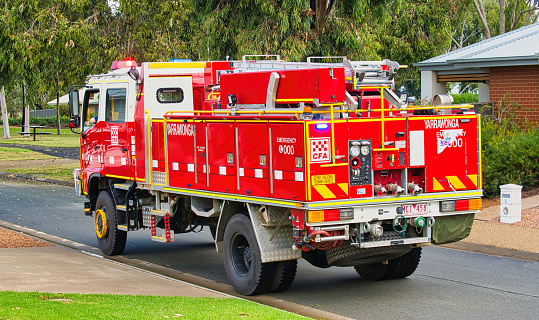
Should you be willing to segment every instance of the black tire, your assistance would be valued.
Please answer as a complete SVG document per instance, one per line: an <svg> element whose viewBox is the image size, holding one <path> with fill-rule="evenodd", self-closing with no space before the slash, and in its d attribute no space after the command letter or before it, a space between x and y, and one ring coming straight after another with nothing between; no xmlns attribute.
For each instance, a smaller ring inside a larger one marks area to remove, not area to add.
<svg viewBox="0 0 539 320"><path fill-rule="evenodd" d="M414 248L409 252L400 258L401 259L399 268L398 268L392 278L405 278L413 274L416 270L419 264L422 251L422 247L418 248Z"/></svg>
<svg viewBox="0 0 539 320"><path fill-rule="evenodd" d="M309 251L302 251L302 258L309 262L312 265L319 268L329 268L330 266L328 263L326 254L326 250L311 250Z"/></svg>
<svg viewBox="0 0 539 320"><path fill-rule="evenodd" d="M387 263L381 262L370 264L366 264L354 266L357 273L363 278L369 280L376 281L385 280L393 277L399 267L401 258L401 257L389 260L388 259Z"/></svg>
<svg viewBox="0 0 539 320"><path fill-rule="evenodd" d="M290 260L286 261L280 261L275 263L275 273L273 281L268 290L269 292L274 293L286 291L292 285L295 278L296 273L297 269L297 260Z"/></svg>
<svg viewBox="0 0 539 320"><path fill-rule="evenodd" d="M345 241L337 248L332 248L328 249L326 254L328 263L331 266L342 266L340 267L355 266L365 264L371 264L385 261L395 259L407 253L412 249L411 245L392 246L386 247L364 248L355 247L350 245L350 241Z"/></svg>
<svg viewBox="0 0 539 320"><path fill-rule="evenodd" d="M231 218L226 227L223 242L224 261L225 271L234 289L239 293L245 295L254 295L266 292L274 280L275 263L262 263L261 255L250 219L246 215L240 214L236 214Z"/></svg>
<svg viewBox="0 0 539 320"><path fill-rule="evenodd" d="M121 254L125 248L127 236L127 232L122 230L117 230L116 206L109 191L101 191L97 199L96 206L96 210L103 210L105 214L106 218L107 230L105 234L102 238L97 237L98 243L100 248L104 254L109 256Z"/></svg>

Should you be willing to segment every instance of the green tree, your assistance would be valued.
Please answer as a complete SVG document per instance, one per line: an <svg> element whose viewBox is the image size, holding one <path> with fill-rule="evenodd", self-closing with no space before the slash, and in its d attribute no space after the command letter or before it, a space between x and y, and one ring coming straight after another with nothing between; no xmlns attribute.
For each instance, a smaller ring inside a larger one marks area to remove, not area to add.
<svg viewBox="0 0 539 320"><path fill-rule="evenodd" d="M41 104L43 100L42 92L49 92L55 95L58 101L59 97L70 83L80 83L86 75L97 70L102 71L104 62L109 63L106 47L108 36L102 33L104 23L100 24L100 19L104 17L109 9L106 1L86 0L82 1L56 0L44 0L28 1L16 0L6 2L3 16L7 32L12 44L12 48L9 53L12 57L6 69L12 71L12 77L17 77L23 80L24 86L27 90L30 104ZM57 102L57 120L58 134L60 134L60 125L59 106Z"/></svg>

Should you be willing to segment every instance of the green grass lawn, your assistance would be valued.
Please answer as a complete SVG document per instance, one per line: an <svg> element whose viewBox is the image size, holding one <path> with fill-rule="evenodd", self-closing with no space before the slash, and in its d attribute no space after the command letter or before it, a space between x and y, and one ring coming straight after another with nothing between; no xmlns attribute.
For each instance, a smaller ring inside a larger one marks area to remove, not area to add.
<svg viewBox="0 0 539 320"><path fill-rule="evenodd" d="M301 316L281 310L244 300L232 298L202 298L180 297L142 296L116 295L56 294L32 292L7 292L0 292L0 319L38 319L43 320L108 319L161 319L291 319L308 319Z"/></svg>
<svg viewBox="0 0 539 320"><path fill-rule="evenodd" d="M3 139L3 126L0 126L0 144L22 144L55 147L80 147L80 135L72 133L69 129L61 129L61 135L57 135L57 128L38 128L36 132L51 132L51 135L36 135L36 141L33 141L33 135L25 137L17 133L21 131L21 126L10 126L10 131L11 139Z"/></svg>
<svg viewBox="0 0 539 320"><path fill-rule="evenodd" d="M41 166L28 167L16 168L11 168L2 170L2 171L20 174L26 174L31 175L37 177L45 178L54 180L67 181L73 181L73 170L76 168L80 168L79 162L71 164L64 164Z"/></svg>
<svg viewBox="0 0 539 320"><path fill-rule="evenodd" d="M35 152L27 149L17 148L12 148L4 147L0 146L0 161L6 161L29 160L35 160L52 159L59 158L53 156L47 155L39 152Z"/></svg>

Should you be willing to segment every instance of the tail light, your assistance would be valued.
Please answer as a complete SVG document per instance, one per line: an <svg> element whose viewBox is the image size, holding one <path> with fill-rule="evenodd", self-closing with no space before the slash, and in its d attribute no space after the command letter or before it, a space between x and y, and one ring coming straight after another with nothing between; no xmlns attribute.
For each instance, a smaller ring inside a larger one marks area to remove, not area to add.
<svg viewBox="0 0 539 320"><path fill-rule="evenodd" d="M482 199L477 199L460 200L452 201L444 201L440 202L440 211L443 212L464 211L473 210L480 210L482 207Z"/></svg>
<svg viewBox="0 0 539 320"><path fill-rule="evenodd" d="M353 219L354 215L354 210L351 208L344 209L334 209L324 210L308 211L308 223L326 222L344 220L348 220Z"/></svg>

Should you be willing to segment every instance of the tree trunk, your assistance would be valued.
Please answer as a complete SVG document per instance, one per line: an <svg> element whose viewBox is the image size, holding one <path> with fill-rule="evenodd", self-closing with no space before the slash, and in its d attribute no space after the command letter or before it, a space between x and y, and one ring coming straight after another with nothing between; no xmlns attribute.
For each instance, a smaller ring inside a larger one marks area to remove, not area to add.
<svg viewBox="0 0 539 320"><path fill-rule="evenodd" d="M61 135L60 118L60 112L59 108L60 104L59 99L60 101L60 93L58 90L57 95L57 101L56 105L57 109L57 134L60 135Z"/></svg>
<svg viewBox="0 0 539 320"><path fill-rule="evenodd" d="M30 126L29 112L29 108L27 104L26 89L26 84L23 80L23 118L21 123L23 132L28 132L30 131L29 124ZM30 135L25 133L24 137L29 137Z"/></svg>
<svg viewBox="0 0 539 320"><path fill-rule="evenodd" d="M5 95L4 86L2 86L0 93L0 108L2 115L3 126L4 134L4 139L10 139L9 124L7 113L7 108L5 99Z"/></svg>
<svg viewBox="0 0 539 320"><path fill-rule="evenodd" d="M327 10L327 0L310 0L310 5L311 9L315 12L315 28L319 33L323 33L323 30L325 25Z"/></svg>
<svg viewBox="0 0 539 320"><path fill-rule="evenodd" d="M500 11L500 29L499 33L500 35L504 33L505 33L505 0L501 0L499 1Z"/></svg>
<svg viewBox="0 0 539 320"><path fill-rule="evenodd" d="M487 39L491 38L491 35L489 27L486 18L486 16L483 4L482 5L482 0L473 0L474 6L484 28L485 36L486 40Z"/></svg>

